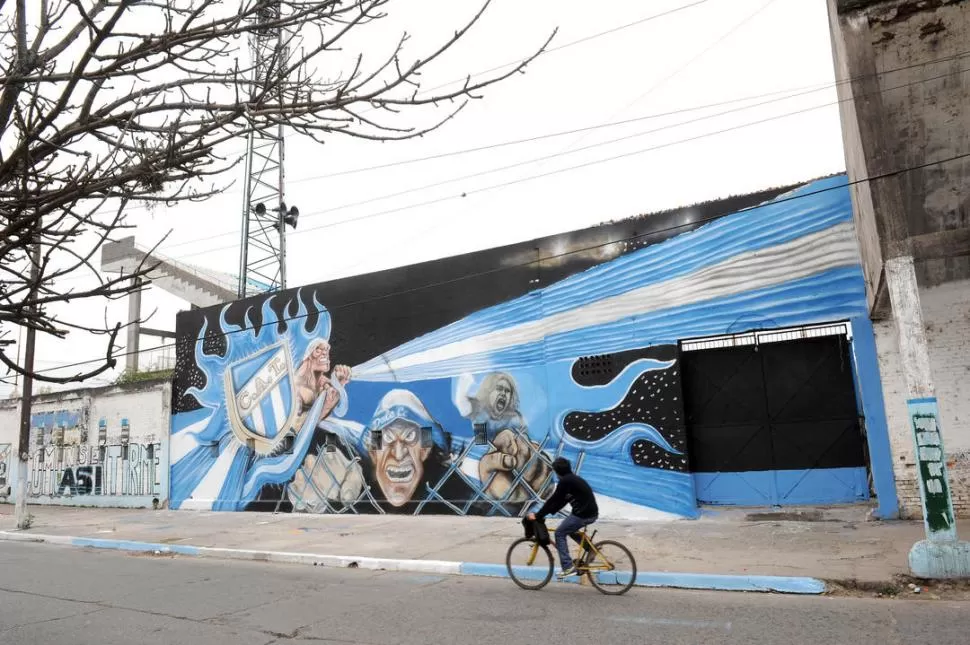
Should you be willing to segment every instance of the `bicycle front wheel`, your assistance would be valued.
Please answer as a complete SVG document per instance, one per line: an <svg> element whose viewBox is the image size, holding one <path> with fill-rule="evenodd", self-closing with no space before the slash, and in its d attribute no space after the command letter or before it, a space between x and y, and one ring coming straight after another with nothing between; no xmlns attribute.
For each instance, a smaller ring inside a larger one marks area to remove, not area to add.
<svg viewBox="0 0 970 645"><path fill-rule="evenodd" d="M519 538L509 547L506 558L506 564L508 572L513 581L521 588L529 590L540 590L551 580L554 569L553 555L547 546L539 544L527 538Z"/></svg>
<svg viewBox="0 0 970 645"><path fill-rule="evenodd" d="M637 574L637 567L634 557L628 548L616 541L606 540L595 544L595 550L589 557L587 568L587 574L590 581L600 592L609 595L620 595L625 593L634 585Z"/></svg>

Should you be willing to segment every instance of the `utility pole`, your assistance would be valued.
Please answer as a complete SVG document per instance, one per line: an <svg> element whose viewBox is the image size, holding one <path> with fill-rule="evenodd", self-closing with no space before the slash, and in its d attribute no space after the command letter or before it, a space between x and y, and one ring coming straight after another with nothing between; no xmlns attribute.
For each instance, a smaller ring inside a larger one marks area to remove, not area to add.
<svg viewBox="0 0 970 645"><path fill-rule="evenodd" d="M28 464L30 456L30 439L33 379L32 374L34 366L35 338L36 332L31 323L27 327L24 357L24 369L23 390L21 396L21 410L18 451L17 489L15 505L15 516L18 529L25 530L29 527L27 508L28 472ZM40 220L37 224L38 233L34 240L31 258L30 278L31 282L30 295L34 296L37 291L37 284L41 254L41 246L39 240ZM36 304L32 303L30 307L30 313L36 313Z"/></svg>

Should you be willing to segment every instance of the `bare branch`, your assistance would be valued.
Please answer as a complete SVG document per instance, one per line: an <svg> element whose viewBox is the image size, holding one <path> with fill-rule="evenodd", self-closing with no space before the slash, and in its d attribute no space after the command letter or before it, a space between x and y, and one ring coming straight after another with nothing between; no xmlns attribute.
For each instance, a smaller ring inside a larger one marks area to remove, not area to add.
<svg viewBox="0 0 970 645"><path fill-rule="evenodd" d="M375 141L391 141L423 136L445 125L486 88L521 72L548 46L548 41L509 70L422 93L422 82L437 60L444 58L480 21L492 0L484 0L458 30L422 55L413 56L407 32L389 40L390 53L378 57L370 53L381 48L357 38L366 26L386 18L393 0L121 0L0 0L0 161L0 364L21 373L4 352L14 326L31 328L57 339L75 333L100 333L109 337L105 357L90 371L64 378L35 374L37 379L61 383L89 378L112 368L118 324L93 325L53 313L60 304L86 299L114 299L132 292L153 268L139 265L128 274L108 279L99 274L94 260L101 246L131 225L126 217L131 205L204 200L228 187L239 160L218 156L218 146L279 125L322 143L337 135ZM255 59L250 45L270 35L280 43L268 58ZM86 275L89 287L72 288L68 279ZM34 249L40 252L36 279L29 278Z"/></svg>

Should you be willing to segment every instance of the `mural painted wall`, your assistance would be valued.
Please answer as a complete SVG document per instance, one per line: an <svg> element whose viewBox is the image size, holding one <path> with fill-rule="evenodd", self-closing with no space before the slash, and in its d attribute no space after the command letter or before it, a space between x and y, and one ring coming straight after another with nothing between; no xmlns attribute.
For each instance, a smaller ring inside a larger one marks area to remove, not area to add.
<svg viewBox="0 0 970 645"><path fill-rule="evenodd" d="M704 204L702 221L678 211L507 248L263 296L179 315L171 436L171 504L173 508L293 511L319 513L438 513L520 516L550 491L552 458L565 455L598 492L603 517L693 517L698 511L688 458L677 340L750 328L850 319L865 314L865 299L845 177L832 177L741 206L737 213ZM467 270L475 256L480 261L477 273Z"/></svg>
<svg viewBox="0 0 970 645"><path fill-rule="evenodd" d="M78 505L149 507L164 504L167 498L168 478L167 450L170 384L162 382L130 386L71 391L36 397L31 419L27 490L30 503ZM8 494L12 500L17 492L14 472L17 428L19 421L19 401L4 402L0 410L0 423L12 443Z"/></svg>

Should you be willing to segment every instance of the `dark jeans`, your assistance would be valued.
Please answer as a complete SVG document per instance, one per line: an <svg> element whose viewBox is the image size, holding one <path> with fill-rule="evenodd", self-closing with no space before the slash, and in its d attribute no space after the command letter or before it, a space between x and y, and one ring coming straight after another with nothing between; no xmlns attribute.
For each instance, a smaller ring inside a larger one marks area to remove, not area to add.
<svg viewBox="0 0 970 645"><path fill-rule="evenodd" d="M556 545L560 558L561 565L564 570L569 568L573 563L568 549L567 538L572 534L577 532L582 528L597 521L597 517L589 518L581 518L575 515L570 515L559 524L555 532L555 539Z"/></svg>

